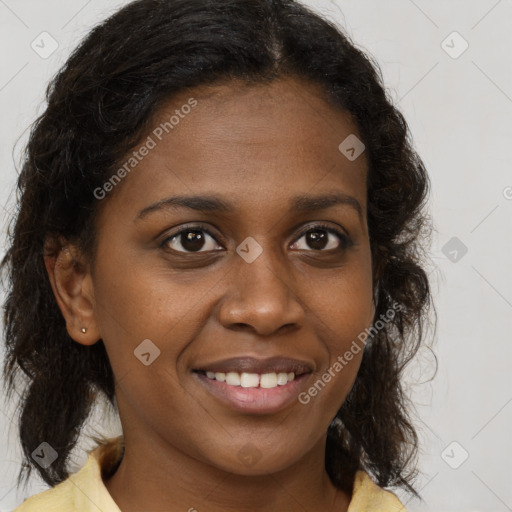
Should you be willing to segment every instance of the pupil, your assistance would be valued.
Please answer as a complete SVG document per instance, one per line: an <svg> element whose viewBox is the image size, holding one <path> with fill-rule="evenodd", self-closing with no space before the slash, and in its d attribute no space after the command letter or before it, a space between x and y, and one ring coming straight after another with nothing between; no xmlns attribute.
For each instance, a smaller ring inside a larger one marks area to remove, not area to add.
<svg viewBox="0 0 512 512"><path fill-rule="evenodd" d="M313 248L319 250L317 249L322 249L326 246L327 238L326 233L323 231L313 231L308 234L308 244Z"/></svg>
<svg viewBox="0 0 512 512"><path fill-rule="evenodd" d="M204 238L201 232L196 230L191 230L182 234L182 243L183 247L189 251L197 251L201 249L204 244Z"/></svg>

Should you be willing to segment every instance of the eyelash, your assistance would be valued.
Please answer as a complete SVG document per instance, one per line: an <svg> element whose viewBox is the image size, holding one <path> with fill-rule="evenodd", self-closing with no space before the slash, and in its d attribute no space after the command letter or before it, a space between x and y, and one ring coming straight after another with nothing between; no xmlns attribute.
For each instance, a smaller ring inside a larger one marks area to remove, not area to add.
<svg viewBox="0 0 512 512"><path fill-rule="evenodd" d="M301 231L293 243L294 243L308 233L316 230L319 231L325 231L338 237L340 242L340 246L338 250L343 251L347 249L353 245L350 237L341 231L324 224L316 224L312 226L311 225ZM163 240L160 246L163 250L168 243L182 234L191 231L199 231L207 234L216 241L218 242L216 236L208 229L200 225L187 225L180 230ZM197 254L206 253L210 251L173 251L182 254ZM329 250L318 250L316 251L312 249L313 252L324 252L328 253L332 251Z"/></svg>

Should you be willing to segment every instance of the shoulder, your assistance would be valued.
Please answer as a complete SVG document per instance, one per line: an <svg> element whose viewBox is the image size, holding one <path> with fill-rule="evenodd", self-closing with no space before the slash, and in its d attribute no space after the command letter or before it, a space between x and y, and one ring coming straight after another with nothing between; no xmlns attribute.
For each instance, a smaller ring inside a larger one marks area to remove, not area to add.
<svg viewBox="0 0 512 512"><path fill-rule="evenodd" d="M347 512L406 512L406 508L402 504L395 494L380 487L375 483L365 471L359 470L355 475L352 498Z"/></svg>
<svg viewBox="0 0 512 512"><path fill-rule="evenodd" d="M53 511L58 512L63 511L73 511L77 510L72 505L72 497L70 492L69 479L50 489L41 492L28 498L18 507L13 512L48 512Z"/></svg>
<svg viewBox="0 0 512 512"><path fill-rule="evenodd" d="M89 453L87 463L76 473L54 487L44 491L28 498L17 508L12 512L84 512L102 510L102 512L121 512L108 492L103 482L102 475L108 473L118 460L122 452L122 440L121 435L98 446Z"/></svg>

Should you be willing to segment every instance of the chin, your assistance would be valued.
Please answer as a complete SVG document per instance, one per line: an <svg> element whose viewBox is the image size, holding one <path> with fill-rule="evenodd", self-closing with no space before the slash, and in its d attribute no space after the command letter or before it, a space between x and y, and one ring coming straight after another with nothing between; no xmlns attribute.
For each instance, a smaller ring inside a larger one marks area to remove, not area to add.
<svg viewBox="0 0 512 512"><path fill-rule="evenodd" d="M224 471L243 476L263 476L282 471L296 463L299 457L294 457L290 456L290 447L283 444L286 448L283 453L279 453L274 449L269 452L269 448L261 448L249 442L244 445L236 451L235 458L224 459L220 461L218 459L210 460L212 464Z"/></svg>

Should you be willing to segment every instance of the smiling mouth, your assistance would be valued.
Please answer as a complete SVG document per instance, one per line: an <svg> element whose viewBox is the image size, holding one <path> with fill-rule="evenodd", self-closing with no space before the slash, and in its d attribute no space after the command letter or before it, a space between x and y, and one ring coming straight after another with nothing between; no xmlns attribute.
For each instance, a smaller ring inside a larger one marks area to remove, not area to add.
<svg viewBox="0 0 512 512"><path fill-rule="evenodd" d="M213 372L201 370L197 370L192 373L194 374L205 391L212 397L229 408L245 414L275 414L297 402L299 393L308 385L311 370L297 376L290 371L290 380L287 372L257 374L241 372Z"/></svg>
<svg viewBox="0 0 512 512"><path fill-rule="evenodd" d="M313 370L313 363L306 361L278 355L264 359L247 356L243 356L206 363L199 363L192 371L205 376L209 379L225 383L230 386L272 388L285 385L300 376Z"/></svg>
<svg viewBox="0 0 512 512"><path fill-rule="evenodd" d="M264 359L248 356L233 357L221 360L197 363L192 371L196 381L208 395L229 408L243 413L258 414L271 414L276 413L290 406L297 401L299 394L308 383L316 365L306 359L302 360L282 355L276 355Z"/></svg>
<svg viewBox="0 0 512 512"><path fill-rule="evenodd" d="M270 389L285 385L294 380L296 376L294 372L273 372L260 374L256 373L238 372L218 372L197 370L196 373L202 374L211 380L222 382L229 386L248 388L257 388Z"/></svg>

